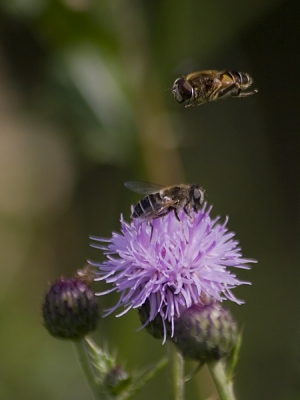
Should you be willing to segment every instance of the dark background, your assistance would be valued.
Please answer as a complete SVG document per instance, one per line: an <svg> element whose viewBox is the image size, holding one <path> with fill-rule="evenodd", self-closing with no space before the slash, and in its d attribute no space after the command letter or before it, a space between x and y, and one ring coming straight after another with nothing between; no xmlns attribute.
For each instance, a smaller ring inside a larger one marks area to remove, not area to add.
<svg viewBox="0 0 300 400"><path fill-rule="evenodd" d="M112 230L118 231L120 212L129 218L130 205L139 198L122 187L125 180L141 180L164 184L194 182L206 187L209 203L214 204L213 215L230 216L228 227L236 232L245 256L260 261L249 271L238 271L238 278L252 281L252 286L239 287L234 294L247 301L244 306L228 305L244 330L243 345L235 379L238 400L292 400L300 398L299 359L299 273L300 101L299 2L273 0L231 1L209 0L166 1L94 0L1 0L0 7L0 248L1 269L0 290L0 399L92 399L70 343L52 339L42 325L40 308L49 283L61 276L70 276L90 258L101 262L103 254L89 247L89 235L110 236ZM245 99L230 99L187 109L175 102L168 90L177 76L201 69L224 69L248 72L254 78L259 94ZM133 311L119 319L110 316L103 320L93 338L111 350L118 349L118 359L131 371L153 363L165 354L165 348L143 331L136 332L140 322ZM214 386L204 369L186 385L187 399L206 399L213 394ZM147 400L168 398L168 375L165 371L146 387L137 398ZM115 303L116 297L112 295L98 299L103 309ZM98 284L97 291L103 290L105 286Z"/></svg>

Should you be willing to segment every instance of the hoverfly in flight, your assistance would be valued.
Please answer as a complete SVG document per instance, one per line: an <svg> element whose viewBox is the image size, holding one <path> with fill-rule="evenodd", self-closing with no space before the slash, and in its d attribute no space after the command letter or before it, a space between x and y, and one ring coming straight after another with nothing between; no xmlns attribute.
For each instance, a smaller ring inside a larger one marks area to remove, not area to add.
<svg viewBox="0 0 300 400"><path fill-rule="evenodd" d="M253 84L253 80L249 74L243 72L208 70L191 73L185 77L177 78L174 83L171 91L178 103L187 102L185 107L200 105L204 103L231 96L232 97L246 97L254 94L258 92L257 88L250 92L245 91Z"/></svg>

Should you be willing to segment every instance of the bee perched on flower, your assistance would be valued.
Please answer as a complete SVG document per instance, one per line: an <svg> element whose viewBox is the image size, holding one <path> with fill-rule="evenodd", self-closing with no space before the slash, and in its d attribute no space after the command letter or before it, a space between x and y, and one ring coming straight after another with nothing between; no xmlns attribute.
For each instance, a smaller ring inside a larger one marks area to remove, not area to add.
<svg viewBox="0 0 300 400"><path fill-rule="evenodd" d="M219 223L219 217L212 219L210 215L212 207L207 208L206 202L197 213L192 210L189 217L183 210L178 210L179 222L173 213L169 213L161 218L153 219L150 224L139 219L133 219L131 223L126 223L121 215L121 233L114 233L110 239L92 237L94 247L103 250L107 260L102 263L90 263L98 268L95 280L102 280L113 286L108 290L99 294L103 295L115 291L121 294L116 305L107 310L106 316L121 307L124 309L117 316L125 314L131 309L140 309L146 307L146 319L144 316L144 326L160 318L162 322L163 336L164 341L174 336L174 327L176 320L190 307L199 303L203 299L209 299L214 302L221 302L227 299L239 304L244 303L235 297L232 291L236 286L250 283L238 280L236 276L229 268L237 268L250 269L247 264L254 261L242 257L237 241L233 239L234 235L226 229L227 217L224 223Z"/></svg>

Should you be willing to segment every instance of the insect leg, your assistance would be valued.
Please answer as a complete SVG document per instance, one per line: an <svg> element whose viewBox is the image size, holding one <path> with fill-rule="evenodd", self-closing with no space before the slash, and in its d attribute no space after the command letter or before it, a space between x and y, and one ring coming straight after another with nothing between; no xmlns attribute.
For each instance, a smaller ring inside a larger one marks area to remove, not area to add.
<svg viewBox="0 0 300 400"><path fill-rule="evenodd" d="M150 234L150 243L152 240L153 230L154 228L152 222L151 221L149 222L151 231Z"/></svg>
<svg viewBox="0 0 300 400"><path fill-rule="evenodd" d="M166 212L165 210L164 212L157 215L153 217L153 219L157 219L162 217L166 215L170 212L169 208Z"/></svg>
<svg viewBox="0 0 300 400"><path fill-rule="evenodd" d="M193 219L190 214L190 203L189 202L184 205L183 209L185 213L189 218L192 222L193 220Z"/></svg>
<svg viewBox="0 0 300 400"><path fill-rule="evenodd" d="M173 208L174 212L176 218L180 224L184 238L185 238L186 243L188 243L188 241L185 234L184 229L182 222L179 217L178 214L177 209L175 208ZM184 209L183 207L185 214L186 212L189 217L190 218L191 218L184 207Z"/></svg>
<svg viewBox="0 0 300 400"><path fill-rule="evenodd" d="M157 219L162 217L166 215L171 211L169 210L166 211L160 214L153 217L153 219ZM152 240L153 230L154 229L153 225L151 221L149 221L149 222L151 229L150 237L150 241Z"/></svg>
<svg viewBox="0 0 300 400"><path fill-rule="evenodd" d="M181 221L178 215L177 208L173 208L176 219L180 222L181 222Z"/></svg>
<svg viewBox="0 0 300 400"><path fill-rule="evenodd" d="M256 89L251 92L241 92L240 90L238 94L232 94L233 97L246 97L257 93L259 91Z"/></svg>
<svg viewBox="0 0 300 400"><path fill-rule="evenodd" d="M240 93L241 91L239 87L237 87L236 83L233 83L233 84L224 89L220 91L219 97L222 97L229 93L233 97L240 97ZM234 92L233 89L236 89Z"/></svg>
<svg viewBox="0 0 300 400"><path fill-rule="evenodd" d="M194 100L193 102L189 101L185 106L185 108L191 107L195 105L195 104Z"/></svg>
<svg viewBox="0 0 300 400"><path fill-rule="evenodd" d="M220 89L222 87L222 83L219 79L215 79L212 81L211 79L209 87L210 85L209 91L205 97L206 99L206 101L211 101L216 99L222 96Z"/></svg>

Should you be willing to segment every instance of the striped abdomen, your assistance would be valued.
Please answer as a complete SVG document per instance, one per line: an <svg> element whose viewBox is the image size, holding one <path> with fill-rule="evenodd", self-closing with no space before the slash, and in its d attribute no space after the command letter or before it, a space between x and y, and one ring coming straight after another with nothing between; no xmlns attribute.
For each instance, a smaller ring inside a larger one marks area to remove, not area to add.
<svg viewBox="0 0 300 400"><path fill-rule="evenodd" d="M232 79L241 89L245 89L249 87L253 83L253 79L251 78L249 74L242 72L233 71L229 71L225 73L225 74L229 75Z"/></svg>
<svg viewBox="0 0 300 400"><path fill-rule="evenodd" d="M159 193L154 193L156 194L152 194L148 195L139 201L134 208L134 211L132 215L133 218L145 218L157 213L162 207L162 201L161 197Z"/></svg>

